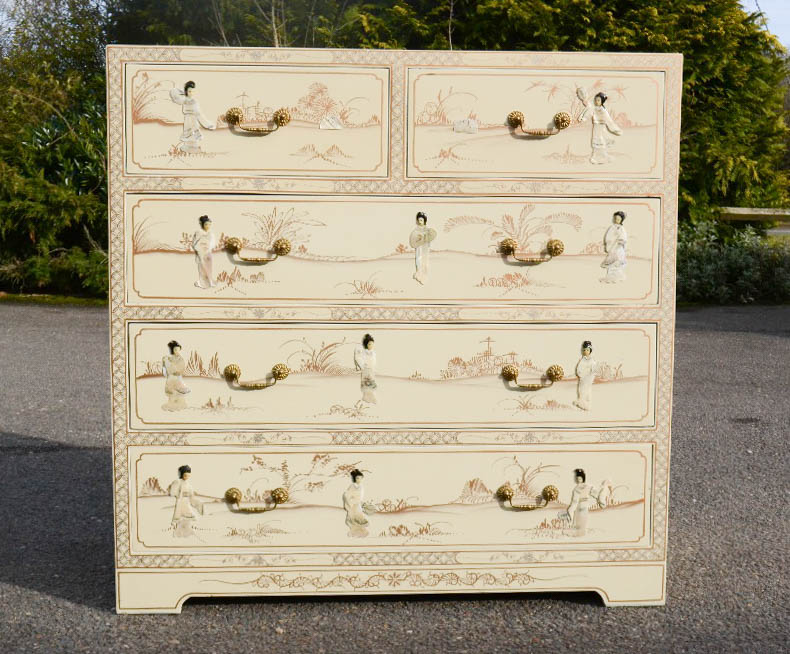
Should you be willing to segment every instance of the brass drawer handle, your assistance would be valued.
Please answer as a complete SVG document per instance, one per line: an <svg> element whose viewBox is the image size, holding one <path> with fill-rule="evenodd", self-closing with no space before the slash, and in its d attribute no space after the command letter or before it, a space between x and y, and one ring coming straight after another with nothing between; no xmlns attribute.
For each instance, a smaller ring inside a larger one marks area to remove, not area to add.
<svg viewBox="0 0 790 654"><path fill-rule="evenodd" d="M275 364L271 371L273 380L264 382L244 382L240 381L241 371L240 367L233 363L226 366L223 371L223 375L226 381L231 384L235 383L241 388L255 390L264 389L275 385L277 381L286 379L290 373L290 369L285 364L281 363Z"/></svg>
<svg viewBox="0 0 790 654"><path fill-rule="evenodd" d="M272 248L274 255L273 257L245 257L240 254L243 247L241 239L234 237L228 237L225 242L225 249L232 254L236 255L239 260L249 263L267 263L275 260L279 257L288 255L291 250L291 244L289 240L285 238L280 238L274 241Z"/></svg>
<svg viewBox="0 0 790 654"><path fill-rule="evenodd" d="M508 502L513 509L521 511L528 511L543 508L553 501L557 500L559 496L559 492L556 486L550 485L545 486L541 493L542 504L530 505L521 505L513 504L512 499L515 493L510 485L507 483L499 487L496 493L496 498L503 502Z"/></svg>
<svg viewBox="0 0 790 654"><path fill-rule="evenodd" d="M236 513L261 513L274 510L280 504L287 502L289 498L288 492L285 488L279 487L270 491L271 498L274 506L270 508L257 506L253 507L241 507L243 495L240 489L234 487L226 490L224 497L225 502L230 506L235 506L236 508L231 510Z"/></svg>
<svg viewBox="0 0 790 654"><path fill-rule="evenodd" d="M571 118L568 112L562 111L555 114L553 118L554 128L546 129L535 128L525 129L524 125L525 117L523 112L515 110L510 112L507 117L507 121L509 126L514 129L520 128L521 132L529 136L533 136L546 137L555 135L569 126L571 122Z"/></svg>
<svg viewBox="0 0 790 654"><path fill-rule="evenodd" d="M244 131L259 135L266 135L278 130L280 127L284 127L290 122L291 118L289 111L284 108L277 109L272 116L273 127L246 126L244 115L242 108L236 107L231 107L225 114L224 118L227 123Z"/></svg>
<svg viewBox="0 0 790 654"><path fill-rule="evenodd" d="M546 371L544 379L540 383L522 384L518 383L519 368L512 364L507 364L501 369L501 374L504 379L509 382L511 381L515 382L517 387L525 390L534 391L550 387L556 381L562 380L564 376L564 369L559 365L551 365Z"/></svg>
<svg viewBox="0 0 790 654"><path fill-rule="evenodd" d="M507 256L512 256L519 262L530 264L537 264L546 262L560 255L564 252L564 245L562 241L558 239L550 239L546 245L546 253L540 257L521 257L517 255L518 243L514 238L507 238L500 242L499 248L500 252Z"/></svg>

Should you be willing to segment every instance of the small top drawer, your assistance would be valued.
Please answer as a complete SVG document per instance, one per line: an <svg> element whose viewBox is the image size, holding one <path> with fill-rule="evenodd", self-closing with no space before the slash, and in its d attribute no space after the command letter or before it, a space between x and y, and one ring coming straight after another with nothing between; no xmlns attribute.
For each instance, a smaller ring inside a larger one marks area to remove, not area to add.
<svg viewBox="0 0 790 654"><path fill-rule="evenodd" d="M663 177L665 75L664 71L573 68L520 68L511 66L491 68L440 67L416 67L408 69L408 143L407 176L413 178L530 178L655 179Z"/></svg>
<svg viewBox="0 0 790 654"><path fill-rule="evenodd" d="M389 67L314 65L233 65L130 63L125 65L124 105L125 169L127 175L231 176L268 176L381 178L388 175L389 147L389 107L390 71ZM240 124L235 125L226 113L232 108L239 108ZM289 118L288 122L269 134L249 130L273 129Z"/></svg>

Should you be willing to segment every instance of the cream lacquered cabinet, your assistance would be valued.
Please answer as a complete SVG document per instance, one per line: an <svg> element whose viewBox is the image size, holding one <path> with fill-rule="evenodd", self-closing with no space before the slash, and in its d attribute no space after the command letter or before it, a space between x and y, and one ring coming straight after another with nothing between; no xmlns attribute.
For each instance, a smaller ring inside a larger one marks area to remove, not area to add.
<svg viewBox="0 0 790 654"><path fill-rule="evenodd" d="M665 603L681 59L680 55L252 49L111 46L107 50L113 431L117 608L119 612L178 612L190 596L435 593L587 590L599 593L606 605Z"/></svg>

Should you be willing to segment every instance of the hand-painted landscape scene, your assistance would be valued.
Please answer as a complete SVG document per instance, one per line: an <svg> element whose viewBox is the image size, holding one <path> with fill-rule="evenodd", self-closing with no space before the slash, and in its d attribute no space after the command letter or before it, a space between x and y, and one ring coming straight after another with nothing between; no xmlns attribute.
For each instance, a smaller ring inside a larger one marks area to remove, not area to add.
<svg viewBox="0 0 790 654"><path fill-rule="evenodd" d="M408 176L471 176L552 175L556 177L588 176L592 173L605 176L661 177L663 164L660 140L663 127L662 108L659 104L663 83L661 74L645 72L609 74L586 71L547 74L496 70L476 72L440 72L430 69L410 69L409 140ZM550 136L529 136L508 125L506 119L511 110L525 113L524 129L553 129L555 113L564 112L571 118L569 126ZM464 121L464 130L457 129L457 121ZM474 129L467 132L468 121L473 121Z"/></svg>
<svg viewBox="0 0 790 654"><path fill-rule="evenodd" d="M321 176L359 175L381 177L387 174L388 70L372 68L361 71L339 67L330 71L299 67L227 68L186 72L177 66L153 69L131 65L127 73L128 121L134 136L129 140L127 166L129 172L166 170L200 174L243 172L250 174L283 174L306 173ZM262 135L244 131L243 126L273 129L279 109L285 109L290 120L274 133ZM235 106L241 110L241 127L228 122L226 112Z"/></svg>
<svg viewBox="0 0 790 654"><path fill-rule="evenodd" d="M188 448L171 453L130 453L133 486L136 494L132 514L133 550L222 548L226 549L280 547L337 548L347 546L396 546L405 548L484 547L488 545L595 544L634 546L649 541L650 450L648 445L608 446L578 453L546 449L529 453L453 452L453 466L446 466L446 453L273 453L239 452L207 453ZM178 494L183 495L183 481L176 478L185 464L190 470L188 495L197 510L186 516L177 508ZM512 505L496 496L498 487L505 485L513 490ZM287 492L287 501L274 505L271 492L279 487ZM239 489L241 500L231 504L224 498L229 487ZM556 488L556 499L546 502L541 495L547 485ZM269 508L265 513L243 513L244 508Z"/></svg>
<svg viewBox="0 0 790 654"><path fill-rule="evenodd" d="M477 327L360 324L351 329L341 324L309 327L238 324L217 326L211 323L167 326L137 323L130 326L131 428L165 429L172 425L195 428L306 428L320 424L335 427L384 426L517 428L521 426L600 427L650 426L654 420L653 393L650 370L655 363L655 325L508 325ZM290 373L272 385L274 364L285 364ZM502 376L504 366L515 366L518 372L516 381ZM550 367L561 366L564 376L551 383ZM233 363L240 371L229 380L224 370ZM517 384L537 384L541 390L527 390ZM262 390L243 386L248 383L266 385Z"/></svg>
<svg viewBox="0 0 790 654"><path fill-rule="evenodd" d="M230 196L191 196L175 198L147 195L128 198L126 211L128 298L134 304L166 304L185 299L200 305L226 300L248 302L269 300L356 303L395 303L408 301L525 303L548 302L579 302L604 304L658 301L657 270L661 208L659 199L596 200L532 198L528 201L496 198L454 200L442 198L390 198L385 201L348 196L299 199L283 196L247 199ZM563 243L563 254L540 263L525 263L502 251L502 241L516 240L518 258L546 259L547 242L557 239ZM291 246L288 254L268 263L244 261L248 258L272 257L274 243L285 238ZM243 249L237 254L227 248L228 238L238 239ZM616 212L625 216L613 232ZM203 217L211 222L204 230Z"/></svg>

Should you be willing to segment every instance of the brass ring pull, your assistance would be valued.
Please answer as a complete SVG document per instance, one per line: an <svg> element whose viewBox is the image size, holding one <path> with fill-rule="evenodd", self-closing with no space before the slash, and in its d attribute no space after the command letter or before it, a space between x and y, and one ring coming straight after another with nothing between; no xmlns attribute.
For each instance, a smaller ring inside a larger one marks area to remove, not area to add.
<svg viewBox="0 0 790 654"><path fill-rule="evenodd" d="M537 264L546 262L560 255L564 252L564 245L562 241L558 239L550 239L546 245L546 254L539 257L521 257L517 255L518 243L514 238L506 238L500 243L499 248L500 252L507 256L512 256L519 262L530 264Z"/></svg>
<svg viewBox="0 0 790 654"><path fill-rule="evenodd" d="M288 255L291 250L291 244L289 240L285 238L280 238L274 241L272 245L272 249L274 253L274 257L245 257L240 254L243 247L241 239L234 237L228 237L225 242L225 249L232 254L235 254L239 260L249 263L267 263L275 260L279 257Z"/></svg>
<svg viewBox="0 0 790 654"><path fill-rule="evenodd" d="M246 126L242 108L236 107L232 107L225 113L224 118L227 123L244 131L260 135L266 135L278 130L280 127L284 127L290 122L291 118L289 111L284 108L277 109L272 116L272 121L275 127Z"/></svg>
<svg viewBox="0 0 790 654"><path fill-rule="evenodd" d="M280 487L276 488L270 491L271 498L274 505L272 508L256 506L257 507L241 507L243 495L240 489L234 487L226 490L224 497L225 502L231 506L237 507L231 510L236 513L261 513L274 510L280 504L287 502L289 495L287 489Z"/></svg>
<svg viewBox="0 0 790 654"><path fill-rule="evenodd" d="M223 376L228 383L236 383L242 388L255 390L264 389L275 385L277 381L286 379L290 373L290 369L285 364L279 363L274 365L271 371L273 379L271 381L259 382L240 382L241 370L237 364L230 364L225 367L223 371Z"/></svg>
<svg viewBox="0 0 790 654"><path fill-rule="evenodd" d="M514 129L520 128L521 132L529 136L533 136L546 137L555 135L569 126L571 122L571 118L568 112L562 111L555 114L553 118L554 128L547 129L531 128L526 130L524 126L525 118L524 113L516 110L509 113L507 117L507 121L509 126Z"/></svg>
<svg viewBox="0 0 790 654"><path fill-rule="evenodd" d="M508 382L512 381L515 382L517 387L529 391L535 391L552 386L554 382L562 380L564 376L564 369L559 365L552 365L546 370L545 379L549 382L541 381L541 383L522 384L518 383L519 368L513 364L508 364L502 367L501 373L502 377Z"/></svg>
<svg viewBox="0 0 790 654"><path fill-rule="evenodd" d="M528 505L521 505L513 504L512 499L515 493L510 485L507 483L499 487L496 493L496 497L503 502L508 502L513 509L523 511L535 510L547 506L549 502L556 501L559 496L559 492L556 486L550 485L545 486L541 493L542 504Z"/></svg>

